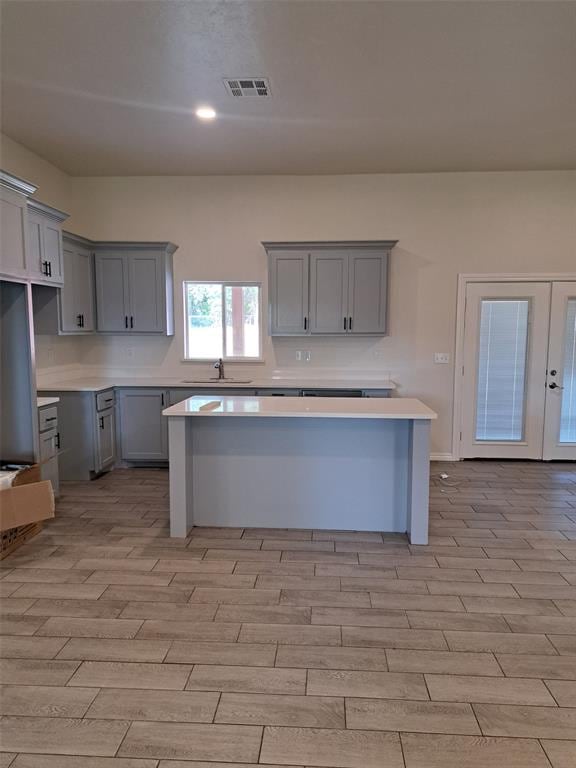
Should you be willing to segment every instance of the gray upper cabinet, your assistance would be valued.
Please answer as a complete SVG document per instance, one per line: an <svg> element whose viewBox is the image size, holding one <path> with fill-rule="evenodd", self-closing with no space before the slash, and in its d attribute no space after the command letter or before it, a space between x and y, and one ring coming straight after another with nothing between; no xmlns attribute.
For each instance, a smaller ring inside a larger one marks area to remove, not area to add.
<svg viewBox="0 0 576 768"><path fill-rule="evenodd" d="M348 289L348 252L339 250L329 251L324 251L310 253L310 331L314 334L332 334L347 331Z"/></svg>
<svg viewBox="0 0 576 768"><path fill-rule="evenodd" d="M28 278L28 261L27 256L28 242L28 224L27 197L35 192L36 187L0 170L0 274L9 277L24 279Z"/></svg>
<svg viewBox="0 0 576 768"><path fill-rule="evenodd" d="M168 404L168 392L164 390L137 388L120 390L120 429L121 459L128 461L138 461L149 462L168 459L168 438L167 419L162 415L162 411Z"/></svg>
<svg viewBox="0 0 576 768"><path fill-rule="evenodd" d="M325 242L263 243L269 257L269 298L270 332L272 336L307 335L386 335L387 329L388 265L391 251L397 241L351 241L347 242Z"/></svg>
<svg viewBox="0 0 576 768"><path fill-rule="evenodd" d="M164 310L165 293L166 289L162 274L162 256L154 253L133 254L128 258L129 276L128 282L130 299L130 327L143 332L162 332L162 317Z"/></svg>
<svg viewBox="0 0 576 768"><path fill-rule="evenodd" d="M148 333L174 335L173 313L173 278L172 255L177 247L169 243L99 243L96 248L95 261L97 331L112 333Z"/></svg>
<svg viewBox="0 0 576 768"><path fill-rule="evenodd" d="M97 322L97 330L103 332L123 332L128 330L130 309L129 304L127 264L125 256L120 253L96 253L95 258L95 271Z"/></svg>
<svg viewBox="0 0 576 768"><path fill-rule="evenodd" d="M309 323L308 295L309 291L309 253L290 250L275 250L269 252L269 305L270 331L271 335L302 335L308 331Z"/></svg>
<svg viewBox="0 0 576 768"><path fill-rule="evenodd" d="M350 251L349 258L348 320L347 331L352 334L387 333L387 293L389 253L376 250L367 250L360 252Z"/></svg>
<svg viewBox="0 0 576 768"><path fill-rule="evenodd" d="M36 283L61 286L64 281L64 274L62 244L62 223L67 218L67 214L30 198L27 208L28 250L27 266L28 276L31 281Z"/></svg>
<svg viewBox="0 0 576 768"><path fill-rule="evenodd" d="M94 312L94 296L93 257L89 242L75 236L65 234L63 242L63 261L66 280L60 292L60 328L62 333L90 333L95 331Z"/></svg>

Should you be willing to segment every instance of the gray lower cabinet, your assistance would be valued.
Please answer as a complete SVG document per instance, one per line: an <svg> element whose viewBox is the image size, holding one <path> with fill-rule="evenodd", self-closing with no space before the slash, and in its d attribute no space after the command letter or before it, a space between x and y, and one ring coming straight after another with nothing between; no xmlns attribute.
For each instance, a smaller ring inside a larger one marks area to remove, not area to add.
<svg viewBox="0 0 576 768"><path fill-rule="evenodd" d="M168 433L167 420L162 414L162 410L168 406L168 390L135 388L119 390L119 405L120 423L119 428L121 452L121 457L123 461L145 462L168 461Z"/></svg>
<svg viewBox="0 0 576 768"><path fill-rule="evenodd" d="M269 258L269 304L270 332L272 336L309 335L385 335L387 331L388 266L390 253L397 241L369 241L333 243L264 243Z"/></svg>
<svg viewBox="0 0 576 768"><path fill-rule="evenodd" d="M114 464L116 457L116 449L115 445L116 439L115 416L115 411L113 407L97 413L96 446L96 457L95 472L100 472Z"/></svg>
<svg viewBox="0 0 576 768"><path fill-rule="evenodd" d="M95 252L96 322L98 332L117 333L144 333L170 335L174 334L173 309L173 275L172 254L177 247L169 243L98 243Z"/></svg>
<svg viewBox="0 0 576 768"><path fill-rule="evenodd" d="M48 396L55 396L59 398L58 411L58 428L60 448L58 458L59 475L61 481L86 481L114 466L116 458L115 392L113 388L100 393L88 392L52 391L39 393Z"/></svg>
<svg viewBox="0 0 576 768"><path fill-rule="evenodd" d="M38 409L39 431L39 457L41 476L43 480L50 480L55 496L59 496L59 477L58 454L60 446L60 436L58 430L57 406L45 406Z"/></svg>

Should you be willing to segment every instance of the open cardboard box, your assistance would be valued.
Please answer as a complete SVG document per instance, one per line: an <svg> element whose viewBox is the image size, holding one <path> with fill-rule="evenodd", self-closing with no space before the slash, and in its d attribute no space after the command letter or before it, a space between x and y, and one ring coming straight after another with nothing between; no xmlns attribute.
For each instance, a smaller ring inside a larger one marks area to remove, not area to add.
<svg viewBox="0 0 576 768"><path fill-rule="evenodd" d="M40 464L35 464L16 473L12 479L12 486L0 488L0 532L34 523L54 517L54 496L51 482L40 480Z"/></svg>

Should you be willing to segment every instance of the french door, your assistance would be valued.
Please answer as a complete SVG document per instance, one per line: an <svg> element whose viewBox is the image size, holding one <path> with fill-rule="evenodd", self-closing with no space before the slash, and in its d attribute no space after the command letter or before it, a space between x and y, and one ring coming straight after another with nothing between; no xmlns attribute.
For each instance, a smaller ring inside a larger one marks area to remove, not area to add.
<svg viewBox="0 0 576 768"><path fill-rule="evenodd" d="M460 457L576 460L576 282L524 282L467 283L466 294Z"/></svg>

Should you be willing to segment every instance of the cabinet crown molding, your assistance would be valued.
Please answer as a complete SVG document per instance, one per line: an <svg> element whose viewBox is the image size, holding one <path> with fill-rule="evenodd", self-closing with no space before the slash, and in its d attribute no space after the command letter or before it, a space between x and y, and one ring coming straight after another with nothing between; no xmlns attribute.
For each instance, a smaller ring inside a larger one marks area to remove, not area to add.
<svg viewBox="0 0 576 768"><path fill-rule="evenodd" d="M262 245L267 251L280 249L285 250L293 249L296 250L308 249L313 250L343 248L349 248L360 249L365 248L374 249L380 248L389 250L397 244L399 240L363 240L359 241L337 240L335 241L262 241Z"/></svg>
<svg viewBox="0 0 576 768"><path fill-rule="evenodd" d="M28 199L28 209L47 217L57 222L61 223L70 217L68 214L46 204L34 199Z"/></svg>
<svg viewBox="0 0 576 768"><path fill-rule="evenodd" d="M163 251L171 255L177 250L179 246L173 243L169 242L141 241L93 241L93 246L99 250L136 250L140 251L145 250Z"/></svg>
<svg viewBox="0 0 576 768"><path fill-rule="evenodd" d="M0 185L19 193L27 197L35 193L38 187L18 177L3 170L0 170Z"/></svg>

